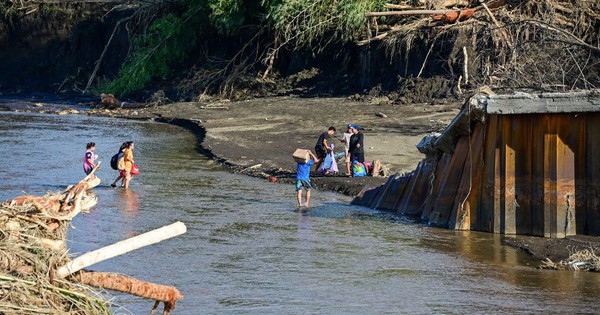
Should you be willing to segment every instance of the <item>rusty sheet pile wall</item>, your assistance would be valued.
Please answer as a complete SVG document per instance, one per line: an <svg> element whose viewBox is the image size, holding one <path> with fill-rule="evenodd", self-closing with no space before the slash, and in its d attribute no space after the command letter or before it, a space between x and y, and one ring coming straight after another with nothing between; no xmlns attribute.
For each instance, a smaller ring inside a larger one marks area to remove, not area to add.
<svg viewBox="0 0 600 315"><path fill-rule="evenodd" d="M561 238L575 234L600 235L600 111L597 92L586 94L586 99L595 99L589 105L594 107L578 107L577 112L555 109L555 103L547 101L548 95L527 98L527 102L540 101L547 105L548 109L538 108L533 112L527 109L513 110L516 106L511 107L511 114L502 114L502 110L488 109L490 97L477 97L466 102L464 109L443 134L436 138L433 147L427 154L427 158L420 162L416 170L409 174L392 176L377 192L363 195L360 202L371 207L396 211L402 214L418 216L423 221L431 225L461 230L474 230L508 234L522 234ZM508 103L516 101L507 98Z"/></svg>

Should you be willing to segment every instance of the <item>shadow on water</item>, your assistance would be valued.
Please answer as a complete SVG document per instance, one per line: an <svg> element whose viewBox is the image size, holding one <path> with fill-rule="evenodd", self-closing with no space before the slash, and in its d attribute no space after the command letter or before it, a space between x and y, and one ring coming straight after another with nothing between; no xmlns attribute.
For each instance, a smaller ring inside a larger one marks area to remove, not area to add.
<svg viewBox="0 0 600 315"><path fill-rule="evenodd" d="M350 205L347 197L320 191L314 191L311 208L296 208L294 187L228 173L195 153L196 136L179 128L160 124L78 116L49 116L0 113L0 188L0 199L10 199L24 191L41 196L49 190L60 190L84 177L81 165L85 142L94 141L102 160L107 161L122 141L136 141L136 157L143 174L134 178L130 190L108 187L117 174L107 166L97 174L104 182L92 192L98 196L98 203L90 212L76 217L69 232L68 246L73 255L93 250L177 221L184 221L189 229L186 234L94 265L93 270L123 273L147 281L176 286L186 298L177 304L176 314L226 313L283 314L296 313L420 313L596 313L600 310L595 298L600 289L600 275L591 273L555 272L533 269L538 264L522 253L502 245L498 235L484 233L448 231L428 227L389 213ZM126 295L115 294L116 312L138 314L148 312L153 302ZM42 164L32 172L15 172Z"/></svg>

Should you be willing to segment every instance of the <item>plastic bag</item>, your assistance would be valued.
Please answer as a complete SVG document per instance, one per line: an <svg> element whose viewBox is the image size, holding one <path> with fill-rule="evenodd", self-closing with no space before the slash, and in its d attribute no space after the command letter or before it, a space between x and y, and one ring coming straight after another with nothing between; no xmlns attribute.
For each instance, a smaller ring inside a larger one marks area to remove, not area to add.
<svg viewBox="0 0 600 315"><path fill-rule="evenodd" d="M133 163L131 169L130 174L133 175L137 175L141 172L140 171L139 169L135 163Z"/></svg>
<svg viewBox="0 0 600 315"><path fill-rule="evenodd" d="M338 171L337 163L335 159L335 154L333 150L334 145L332 143L331 145L331 150L326 156L319 170L321 173L328 174L337 173Z"/></svg>
<svg viewBox="0 0 600 315"><path fill-rule="evenodd" d="M355 160L352 165L353 177L362 177L367 175L366 170L364 165L356 160Z"/></svg>

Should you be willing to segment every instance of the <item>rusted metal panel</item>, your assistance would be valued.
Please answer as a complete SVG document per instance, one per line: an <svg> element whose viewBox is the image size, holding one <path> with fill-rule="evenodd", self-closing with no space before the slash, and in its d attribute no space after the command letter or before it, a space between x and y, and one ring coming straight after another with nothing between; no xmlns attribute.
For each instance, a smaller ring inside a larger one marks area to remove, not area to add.
<svg viewBox="0 0 600 315"><path fill-rule="evenodd" d="M483 125L480 124L475 127L472 135L467 138L469 146L468 150L465 156L464 166L461 171L462 174L457 193L450 214L448 225L450 229L463 230L469 230L471 223L471 204L468 199L476 200L480 189L480 168L482 156L483 140L484 130Z"/></svg>
<svg viewBox="0 0 600 315"><path fill-rule="evenodd" d="M435 226L448 227L449 218L452 216L453 205L454 205L462 175L466 158L467 158L469 150L469 137L461 137L458 142L447 169L440 183L440 188L430 220L430 224Z"/></svg>
<svg viewBox="0 0 600 315"><path fill-rule="evenodd" d="M545 216L544 209L544 139L544 119L543 115L528 115L532 127L531 132L532 137L531 144L531 153L532 165L531 170L532 174L531 181L531 194L530 198L531 212L531 234L537 236L545 236L544 221Z"/></svg>
<svg viewBox="0 0 600 315"><path fill-rule="evenodd" d="M499 118L499 127L496 146L495 144L494 151L493 178L492 177L493 183L492 189L493 193L493 233L502 233L503 213L503 188L504 174L503 170L505 161L502 157L504 149L501 143L502 139L502 126Z"/></svg>
<svg viewBox="0 0 600 315"><path fill-rule="evenodd" d="M404 210L406 207L410 199L413 194L413 190L419 177L422 176L423 168L423 164L424 166L426 160L421 160L417 166L415 170L411 175L405 187L401 197L396 204L394 208L395 211L401 214L404 214Z"/></svg>
<svg viewBox="0 0 600 315"><path fill-rule="evenodd" d="M398 175L393 175L388 178L388 179L384 185L380 188L376 195L369 204L368 206L371 208L376 208L380 202L381 200L386 194L391 184L395 179Z"/></svg>
<svg viewBox="0 0 600 315"><path fill-rule="evenodd" d="M359 205L368 207L383 187L380 185L375 185L370 183L363 187L363 188L359 194L353 199L351 203L354 205Z"/></svg>
<svg viewBox="0 0 600 315"><path fill-rule="evenodd" d="M411 177L412 185L409 185L410 188L405 195L407 196L402 206L398 206L397 209L403 214L417 216L421 216L425 200L427 199L428 193L431 189L432 179L435 166L432 160L423 160L420 164L419 172Z"/></svg>
<svg viewBox="0 0 600 315"><path fill-rule="evenodd" d="M531 234L531 209L530 205L532 157L531 154L533 146L531 144L532 135L531 132L531 121L527 116L521 115L501 116L502 140L502 148L501 152L502 162L500 165L501 175L500 191L502 195L500 200L501 216L500 215L501 224L500 231L505 234Z"/></svg>
<svg viewBox="0 0 600 315"><path fill-rule="evenodd" d="M600 235L600 138L600 118L596 113L588 118L586 132L588 136L586 140L586 169L585 192L586 203L585 224L585 232L589 235Z"/></svg>
<svg viewBox="0 0 600 315"><path fill-rule="evenodd" d="M562 238L576 234L576 226L575 215L576 209L575 186L575 155L572 147L576 144L567 142L572 139L571 134L577 130L577 126L576 121L572 119L573 115L568 114L556 115L557 123L557 147L556 158L557 188L556 237Z"/></svg>
<svg viewBox="0 0 600 315"><path fill-rule="evenodd" d="M513 149L515 153L514 162L515 166L514 173L514 186L515 190L514 194L515 206L515 234L532 234L532 215L531 211L532 171L532 134L533 124L531 118L527 115L516 115L512 125L512 136L509 144Z"/></svg>
<svg viewBox="0 0 600 315"><path fill-rule="evenodd" d="M576 115L571 119L575 120L576 126L575 132L570 135L569 143L573 144L573 148L575 152L575 182L576 214L576 234L586 234L585 229L586 231L586 185L585 181L586 177L586 144L588 136L586 133L588 119L593 119L595 115L597 118L599 114L593 114L589 115ZM597 143L598 141L595 135L590 138L595 138ZM595 177L592 173L590 176Z"/></svg>
<svg viewBox="0 0 600 315"><path fill-rule="evenodd" d="M425 222L430 223L431 215L433 213L435 202L437 198L440 191L440 184L447 172L452 158L452 154L444 153L438 163L436 167L435 173L432 186L431 193L427 197L423 204L423 209L421 215L421 219Z"/></svg>
<svg viewBox="0 0 600 315"><path fill-rule="evenodd" d="M501 221L500 232L506 234L516 234L516 220L517 202L515 194L516 190L516 154L515 147L516 137L519 137L518 130L513 130L513 126L518 128L518 118L510 116L501 116L500 119L502 131L502 137L501 158L502 160L500 174L501 181L500 185L501 187L500 206L501 210L500 223Z"/></svg>
<svg viewBox="0 0 600 315"><path fill-rule="evenodd" d="M406 185L409 180L411 176L407 175L405 176L394 176L394 179L390 182L387 190L385 194L383 194L378 203L375 207L377 209L389 210L393 210L401 197Z"/></svg>
<svg viewBox="0 0 600 315"><path fill-rule="evenodd" d="M485 146L483 159L484 163L482 178L482 191L478 209L479 209L478 214L479 221L475 228L477 230L490 232L494 232L494 205L495 179L496 153L498 137L498 115L490 115L486 128Z"/></svg>
<svg viewBox="0 0 600 315"><path fill-rule="evenodd" d="M470 184L470 190L468 198L464 206L464 210L467 214L469 218L468 227L466 226L467 222L463 223L463 228L465 229L478 226L477 225L479 209L479 200L481 197L481 187L482 189L484 163L485 139L486 130L484 124L480 124L475 127L472 139L472 152L470 158L472 162L471 165L472 169L468 170L471 172L470 176L472 180Z"/></svg>
<svg viewBox="0 0 600 315"><path fill-rule="evenodd" d="M557 176L556 172L557 158L556 154L557 150L558 136L556 133L556 127L557 121L556 117L545 115L544 118L544 131L543 164L544 162L543 178L544 204L543 202L544 222L544 237L556 237L557 233L556 227L557 197Z"/></svg>

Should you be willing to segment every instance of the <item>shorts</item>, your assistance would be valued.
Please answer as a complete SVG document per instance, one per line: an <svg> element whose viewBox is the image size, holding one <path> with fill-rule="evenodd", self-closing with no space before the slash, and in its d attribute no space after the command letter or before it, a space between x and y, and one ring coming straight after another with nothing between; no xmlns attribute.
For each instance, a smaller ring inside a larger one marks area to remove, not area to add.
<svg viewBox="0 0 600 315"><path fill-rule="evenodd" d="M305 189L306 190L310 190L312 187L310 183L310 181L298 180L297 179L296 186L296 191L301 190L303 186Z"/></svg>
<svg viewBox="0 0 600 315"><path fill-rule="evenodd" d="M364 163L365 161L364 153L360 153L352 154L351 152L351 161L353 161L357 160L361 163Z"/></svg>
<svg viewBox="0 0 600 315"><path fill-rule="evenodd" d="M93 170L93 168L85 169L84 167L84 171L86 175L89 175Z"/></svg>
<svg viewBox="0 0 600 315"><path fill-rule="evenodd" d="M315 153L318 159L323 159L327 156L327 152L325 148L322 146L316 146L315 149Z"/></svg>

